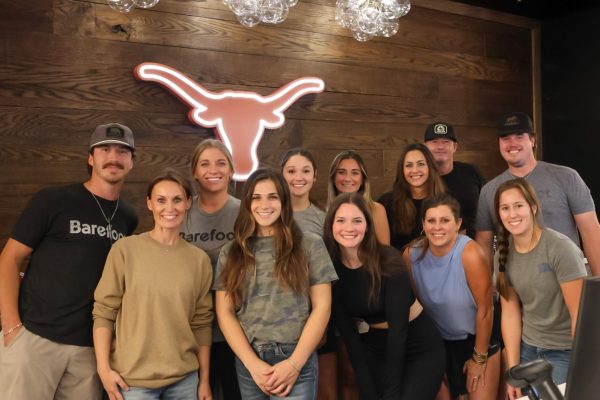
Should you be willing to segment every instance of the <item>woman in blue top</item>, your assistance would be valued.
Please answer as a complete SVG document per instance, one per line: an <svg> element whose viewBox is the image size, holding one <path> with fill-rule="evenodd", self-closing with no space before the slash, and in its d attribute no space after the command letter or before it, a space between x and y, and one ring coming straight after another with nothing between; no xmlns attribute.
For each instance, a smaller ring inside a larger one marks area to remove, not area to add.
<svg viewBox="0 0 600 400"><path fill-rule="evenodd" d="M461 224L459 203L447 193L440 193L423 201L423 226L425 237L404 251L404 260L408 264L419 301L438 326L446 345L446 379L451 393L443 386L438 399L456 398L468 393L470 399L493 399L497 393L500 367L499 340L491 338L493 315L491 274L482 251L478 244L465 235L459 234Z"/></svg>

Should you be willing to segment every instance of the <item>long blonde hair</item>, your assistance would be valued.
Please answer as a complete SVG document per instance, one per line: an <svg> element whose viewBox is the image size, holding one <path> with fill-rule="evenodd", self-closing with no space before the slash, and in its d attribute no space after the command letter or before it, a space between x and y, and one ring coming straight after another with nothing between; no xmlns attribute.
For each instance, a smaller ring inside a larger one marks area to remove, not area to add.
<svg viewBox="0 0 600 400"><path fill-rule="evenodd" d="M227 148L220 140L214 139L205 139L197 145L193 152L191 164L190 163L192 177L196 177L195 176L196 169L201 155L205 150L210 148L214 148L222 152L226 159L232 174L232 176L235 171L234 166L233 159L231 154ZM199 185L196 179L194 179L198 185L195 186L199 186ZM229 182L231 185L231 178Z"/></svg>
<svg viewBox="0 0 600 400"><path fill-rule="evenodd" d="M371 194L370 184L365 164L361 156L355 150L346 150L336 155L331 164L329 172L327 206L330 206L339 193L335 185L335 178L340 162L347 159L351 159L356 161L360 169L362 177L362 183L358 191L366 201L371 210L373 206L373 200Z"/></svg>

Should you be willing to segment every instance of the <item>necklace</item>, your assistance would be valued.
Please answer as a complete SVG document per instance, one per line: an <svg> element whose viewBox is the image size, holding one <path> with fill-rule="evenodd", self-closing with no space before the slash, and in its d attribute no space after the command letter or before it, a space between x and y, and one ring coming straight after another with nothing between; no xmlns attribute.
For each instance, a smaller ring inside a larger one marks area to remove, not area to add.
<svg viewBox="0 0 600 400"><path fill-rule="evenodd" d="M111 223L116 213L119 206L119 203L120 197L117 198L116 205L114 210L110 218L107 217L97 197L90 191L90 193L94 199L100 210L103 217L107 224L107 236L110 242L112 243L112 225Z"/></svg>

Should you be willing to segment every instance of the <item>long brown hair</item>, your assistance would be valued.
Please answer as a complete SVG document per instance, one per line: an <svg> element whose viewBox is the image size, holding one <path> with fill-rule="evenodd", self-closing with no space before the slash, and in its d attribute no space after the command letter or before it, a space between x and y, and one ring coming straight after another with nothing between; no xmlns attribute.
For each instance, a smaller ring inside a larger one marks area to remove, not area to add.
<svg viewBox="0 0 600 400"><path fill-rule="evenodd" d="M362 264L362 268L368 273L370 279L369 288L369 303L374 304L379 295L381 288L381 277L390 275L397 272L406 270L399 252L391 247L382 245L377 240L375 234L373 220L370 208L363 196L359 193L342 193L336 197L329 208L324 221L324 230L323 239L331 258L336 266L341 262L339 245L334 238L333 233L333 225L337 211L342 204L353 204L363 213L367 226L364 238L359 246L358 253L358 257Z"/></svg>
<svg viewBox="0 0 600 400"><path fill-rule="evenodd" d="M422 208L422 220L425 221L426 214L429 209L441 206L447 206L450 210L454 218L455 222L458 222L460 215L460 204L454 197L447 193L443 192L435 195L424 200ZM422 238L414 239L420 243L421 253L418 259L419 260L424 258L429 247L429 240L425 234Z"/></svg>
<svg viewBox="0 0 600 400"><path fill-rule="evenodd" d="M433 157L429 149L424 145L420 143L413 143L406 146L402 151L398 160L396 170L396 177L393 185L392 194L392 209L395 217L392 221L391 227L393 232L404 234L409 234L415 227L415 222L418 212L412 200L412 196L409 183L406 180L404 174L404 164L407 154L412 151L419 151L424 155L428 169L428 178L426 184L426 197L433 196L445 191L445 187L438 170Z"/></svg>
<svg viewBox="0 0 600 400"><path fill-rule="evenodd" d="M540 228L540 224L537 218L541 210L539 201L533 187L524 178L516 178L502 183L497 189L494 198L494 210L498 226L497 237L499 258L498 256L499 271L496 283L497 288L502 297L507 298L509 285L506 276L506 264L509 253L509 240L510 234L501 221L499 208L501 195L508 190L515 189L519 191L522 195L532 211L534 224Z"/></svg>
<svg viewBox="0 0 600 400"><path fill-rule="evenodd" d="M219 278L224 285L226 292L231 296L236 308L240 307L249 274L255 266L254 245L257 235L257 224L252 214L251 207L254 190L257 183L263 181L272 181L277 191L281 204L281 214L276 226L275 241L275 260L274 274L280 285L297 293L308 294L308 264L302 246L302 233L293 218L289 189L280 172L272 169L258 169L250 175L246 183L242 194L239 214L234 225L234 238L223 270Z"/></svg>
<svg viewBox="0 0 600 400"><path fill-rule="evenodd" d="M362 183L358 191L363 196L370 208L372 208L373 200L371 194L370 184L365 164L361 156L355 150L346 150L336 155L331 164L329 172L328 189L328 195L327 204L329 208L339 193L335 185L335 178L340 162L347 159L351 159L356 161L360 169L362 177Z"/></svg>
<svg viewBox="0 0 600 400"><path fill-rule="evenodd" d="M294 156L299 156L303 157L309 161L313 168L315 178L317 174L317 167L316 162L313 156L308 149L304 148L296 147L290 149L283 155L279 165L281 169L282 175L287 162ZM319 209L323 210L323 208L319 202L314 198L311 190L309 193L309 199L310 203L314 204Z"/></svg>

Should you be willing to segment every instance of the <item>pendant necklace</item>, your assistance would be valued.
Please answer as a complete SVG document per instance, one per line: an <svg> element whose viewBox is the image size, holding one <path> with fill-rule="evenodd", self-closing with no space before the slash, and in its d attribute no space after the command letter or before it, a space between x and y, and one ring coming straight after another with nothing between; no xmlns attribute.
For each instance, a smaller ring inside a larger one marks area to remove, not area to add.
<svg viewBox="0 0 600 400"><path fill-rule="evenodd" d="M90 193L94 199L100 210L103 217L106 222L107 226L107 236L112 245L113 241L112 240L112 225L111 223L113 219L114 218L119 206L119 201L120 197L117 198L116 205L114 210L110 218L107 217L97 197L90 191Z"/></svg>

